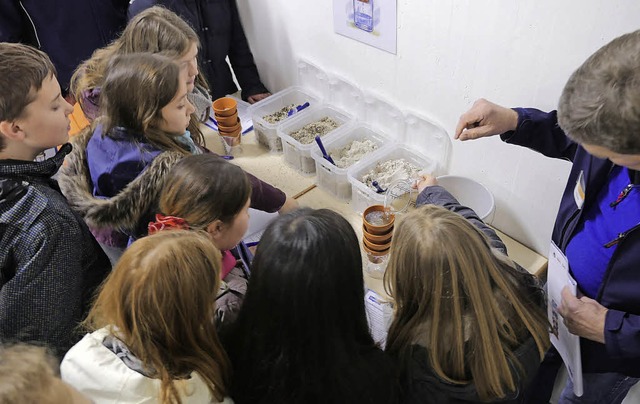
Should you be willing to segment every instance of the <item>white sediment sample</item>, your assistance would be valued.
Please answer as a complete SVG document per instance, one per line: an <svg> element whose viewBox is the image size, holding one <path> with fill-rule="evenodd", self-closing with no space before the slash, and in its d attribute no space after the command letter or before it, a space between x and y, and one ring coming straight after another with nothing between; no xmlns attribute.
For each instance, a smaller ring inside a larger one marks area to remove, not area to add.
<svg viewBox="0 0 640 404"><path fill-rule="evenodd" d="M266 115L262 117L265 121L271 124L274 124L288 117L288 114L290 110L295 109L295 104L290 104L275 112L271 114Z"/></svg>
<svg viewBox="0 0 640 404"><path fill-rule="evenodd" d="M373 190L378 191L372 184L373 181L377 181L379 186L383 189L387 189L390 183L395 180L404 179L410 179L416 177L422 169L401 158L377 163L374 168L362 176L361 181Z"/></svg>
<svg viewBox="0 0 640 404"><path fill-rule="evenodd" d="M378 145L370 139L366 139L362 140L355 140L340 149L330 152L329 153L338 168L347 168L359 161L366 155L372 152L378 148Z"/></svg>
<svg viewBox="0 0 640 404"><path fill-rule="evenodd" d="M325 117L317 121L312 122L295 131L288 135L302 144L309 144L313 142L316 136L320 136L321 137L340 126L341 125L330 117Z"/></svg>

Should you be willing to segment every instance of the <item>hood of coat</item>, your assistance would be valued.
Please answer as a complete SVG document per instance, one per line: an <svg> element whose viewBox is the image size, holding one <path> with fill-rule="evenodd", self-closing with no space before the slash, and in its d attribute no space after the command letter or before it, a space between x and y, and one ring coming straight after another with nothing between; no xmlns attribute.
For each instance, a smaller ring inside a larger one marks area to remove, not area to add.
<svg viewBox="0 0 640 404"><path fill-rule="evenodd" d="M64 165L60 171L59 184L62 191L72 208L81 214L89 226L96 228L106 228L126 230L135 230L139 223L156 205L166 176L175 163L184 157L181 153L169 151L160 153L143 172L112 198L100 198L93 195L93 186L86 156L87 145L93 134L93 130L90 126L72 139L73 151L68 155Z"/></svg>

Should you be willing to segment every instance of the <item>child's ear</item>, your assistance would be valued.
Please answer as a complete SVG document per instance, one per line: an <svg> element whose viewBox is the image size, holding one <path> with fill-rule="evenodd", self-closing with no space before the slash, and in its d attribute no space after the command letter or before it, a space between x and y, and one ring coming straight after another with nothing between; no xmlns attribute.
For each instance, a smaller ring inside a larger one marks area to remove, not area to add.
<svg viewBox="0 0 640 404"><path fill-rule="evenodd" d="M0 121L0 133L6 138L13 140L22 140L24 137L24 132L17 123L16 121Z"/></svg>
<svg viewBox="0 0 640 404"><path fill-rule="evenodd" d="M221 220L216 220L209 224L206 229L207 232L216 246L223 240L225 225Z"/></svg>

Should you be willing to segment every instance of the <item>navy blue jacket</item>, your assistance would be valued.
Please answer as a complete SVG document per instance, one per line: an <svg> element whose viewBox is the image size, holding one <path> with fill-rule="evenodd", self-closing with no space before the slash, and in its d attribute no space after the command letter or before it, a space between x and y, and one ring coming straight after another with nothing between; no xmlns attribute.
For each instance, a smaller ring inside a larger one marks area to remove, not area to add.
<svg viewBox="0 0 640 404"><path fill-rule="evenodd" d="M260 80L255 63L241 24L235 0L133 0L129 8L129 19L143 10L155 5L161 5L176 13L192 26L200 38L201 47L198 59L203 73L209 83L213 99L235 93L238 89L233 80L231 71L225 57L228 57L239 84L242 89L242 99L246 100L249 96L268 92Z"/></svg>
<svg viewBox="0 0 640 404"><path fill-rule="evenodd" d="M128 0L0 0L0 42L20 42L34 46L47 53L56 67L60 84L63 89L68 87L71 75L80 62L89 58L94 50L103 47L116 38L125 26Z"/></svg>
<svg viewBox="0 0 640 404"><path fill-rule="evenodd" d="M605 276L597 294L597 301L608 309L605 322L605 345L584 339L581 340L583 371L588 373L617 372L640 378L640 367L638 363L640 356L640 275L640 225L636 223L629 223L629 228L619 242L606 270ZM506 142L525 146L552 158L563 158L573 162L567 185L563 195L552 235L553 240L563 252L581 220L583 212L588 210L595 203L599 192L607 182L614 164L608 160L594 157L586 152L581 146L569 139L558 125L555 111L547 113L534 109L515 108L519 116L517 130L501 135ZM573 196L573 191L581 171L583 172L586 188L583 209L578 209ZM639 183L640 175L630 170L630 182Z"/></svg>

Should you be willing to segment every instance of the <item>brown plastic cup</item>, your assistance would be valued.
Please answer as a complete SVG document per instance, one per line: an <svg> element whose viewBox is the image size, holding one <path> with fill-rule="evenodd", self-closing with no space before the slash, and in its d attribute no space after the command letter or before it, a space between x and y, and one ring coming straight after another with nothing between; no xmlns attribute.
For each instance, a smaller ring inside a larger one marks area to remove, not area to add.
<svg viewBox="0 0 640 404"><path fill-rule="evenodd" d="M391 246L391 240L384 244L379 244L373 243L365 238L363 238L363 244L368 248L373 251L378 251L376 252L383 251L388 251Z"/></svg>
<svg viewBox="0 0 640 404"><path fill-rule="evenodd" d="M232 133L236 131L241 129L241 124L239 120L239 118L234 125L226 125L218 124L218 127L219 131L227 133Z"/></svg>
<svg viewBox="0 0 640 404"><path fill-rule="evenodd" d="M230 116L237 113L237 104L236 100L230 97L223 97L215 100L212 105L215 113L216 114L222 117Z"/></svg>
<svg viewBox="0 0 640 404"><path fill-rule="evenodd" d="M240 122L238 115L235 113L230 116L226 117L216 115L215 113L215 119L218 125L218 126L222 126L229 127L235 125Z"/></svg>
<svg viewBox="0 0 640 404"><path fill-rule="evenodd" d="M386 208L382 205L374 205L367 208L363 213L363 224L366 231L371 234L376 235L381 235L389 233L393 228L395 220L395 216L393 213L389 213ZM367 220L367 216L371 213L375 212L387 212L388 216L388 222L383 224L379 224L371 223Z"/></svg>
<svg viewBox="0 0 640 404"><path fill-rule="evenodd" d="M391 228L389 232L381 235L376 235L369 233L363 224L363 237L372 243L377 244L384 244L388 243L391 239L393 234L393 228Z"/></svg>

